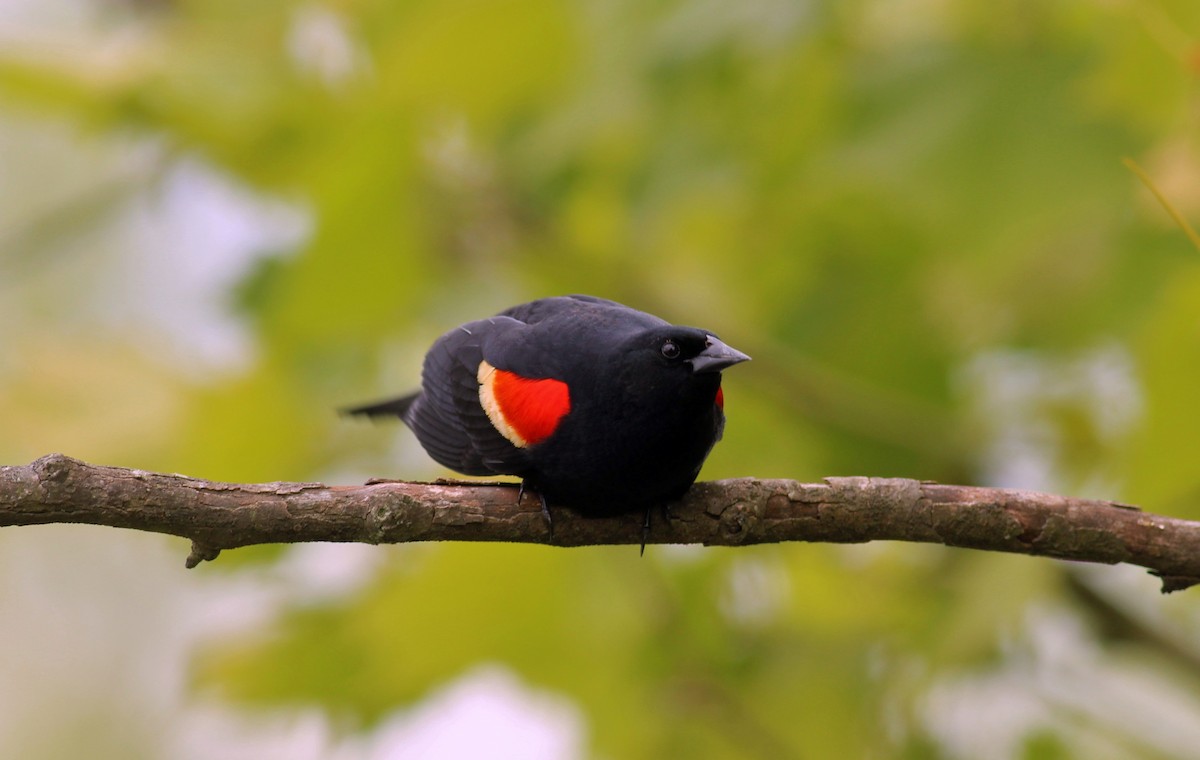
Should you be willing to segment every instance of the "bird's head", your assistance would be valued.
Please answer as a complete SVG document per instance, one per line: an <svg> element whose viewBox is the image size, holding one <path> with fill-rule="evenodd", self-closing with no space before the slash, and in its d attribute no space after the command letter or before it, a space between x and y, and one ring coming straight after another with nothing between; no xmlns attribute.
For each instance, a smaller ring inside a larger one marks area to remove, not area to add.
<svg viewBox="0 0 1200 760"><path fill-rule="evenodd" d="M707 331L684 327L670 327L651 331L642 339L642 350L662 366L687 368L692 374L717 373L731 366L750 359L748 355L729 346Z"/></svg>
<svg viewBox="0 0 1200 760"><path fill-rule="evenodd" d="M720 371L751 358L747 355L731 347L709 332L698 328L675 326L664 326L646 330L628 339L622 352L623 360L620 365L624 385L635 394L665 390L669 386L684 388L694 388L700 393L715 393L720 385Z"/></svg>

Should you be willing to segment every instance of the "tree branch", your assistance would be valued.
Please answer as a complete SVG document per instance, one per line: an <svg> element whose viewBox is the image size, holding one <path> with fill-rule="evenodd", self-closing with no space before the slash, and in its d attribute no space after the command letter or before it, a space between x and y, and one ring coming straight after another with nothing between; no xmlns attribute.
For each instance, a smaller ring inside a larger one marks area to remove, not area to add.
<svg viewBox="0 0 1200 760"><path fill-rule="evenodd" d="M787 480L740 479L699 483L671 511L671 518L655 520L648 542L735 545L789 541L853 543L877 540L901 540L1112 564L1123 562L1143 566L1162 579L1164 594L1200 583L1200 523L1146 513L1128 505L1016 490L944 485L905 479L843 477L810 484ZM25 466L0 467L0 526L64 523L96 524L169 534L192 539L188 568L216 557L221 550L256 544L316 541L382 543L448 540L550 543L537 496L530 493L518 504L515 484L449 482L423 483L381 481L359 486L328 486L318 483L230 484L167 474L92 465L54 453ZM554 510L554 546L641 543L642 514L586 519L562 508Z"/></svg>

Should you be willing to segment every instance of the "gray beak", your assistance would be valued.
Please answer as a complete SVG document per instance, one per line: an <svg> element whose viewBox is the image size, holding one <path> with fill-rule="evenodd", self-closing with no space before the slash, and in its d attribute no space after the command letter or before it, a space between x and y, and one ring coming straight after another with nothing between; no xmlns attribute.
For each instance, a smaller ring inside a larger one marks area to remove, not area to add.
<svg viewBox="0 0 1200 760"><path fill-rule="evenodd" d="M751 357L727 345L712 335L708 335L706 348L694 358L689 361L695 374L717 372L741 362L748 361Z"/></svg>

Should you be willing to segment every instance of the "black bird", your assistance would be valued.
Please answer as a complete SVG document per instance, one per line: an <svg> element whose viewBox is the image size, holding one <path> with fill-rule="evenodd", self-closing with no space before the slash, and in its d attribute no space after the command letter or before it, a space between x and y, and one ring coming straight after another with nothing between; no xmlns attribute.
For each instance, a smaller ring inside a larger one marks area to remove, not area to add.
<svg viewBox="0 0 1200 760"><path fill-rule="evenodd" d="M602 516L645 510L648 530L650 509L679 499L697 478L705 458L723 433L724 421L721 370L751 358L701 329L671 325L662 319L609 300L577 295L541 299L510 308L494 317L464 324L439 337L425 357L420 392L345 410L352 414L401 417L431 457L446 467L467 475L513 474L541 495L547 520L546 502L571 508L584 516Z"/></svg>

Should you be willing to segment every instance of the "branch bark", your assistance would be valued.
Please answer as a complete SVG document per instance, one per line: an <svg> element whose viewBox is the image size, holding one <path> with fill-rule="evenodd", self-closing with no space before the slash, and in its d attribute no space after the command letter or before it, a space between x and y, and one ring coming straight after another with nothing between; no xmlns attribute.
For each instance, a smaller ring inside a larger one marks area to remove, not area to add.
<svg viewBox="0 0 1200 760"><path fill-rule="evenodd" d="M854 543L881 540L910 541L1111 564L1123 562L1145 567L1162 580L1164 594L1200 583L1200 523L1156 515L1123 504L1016 490L947 485L904 479L840 477L816 483L748 478L699 483L671 510L671 518L655 520L648 543L691 543L726 546L787 541ZM0 526L77 523L136 529L184 537L193 541L187 567L215 558L221 550L257 544L316 541L382 543L449 540L551 543L536 495L528 494L518 504L516 484L445 482L430 483L374 481L362 486L329 486L319 483L232 484L144 471L91 465L57 453L23 466L0 467ZM561 508L553 509L555 546L641 543L642 514L587 519Z"/></svg>

